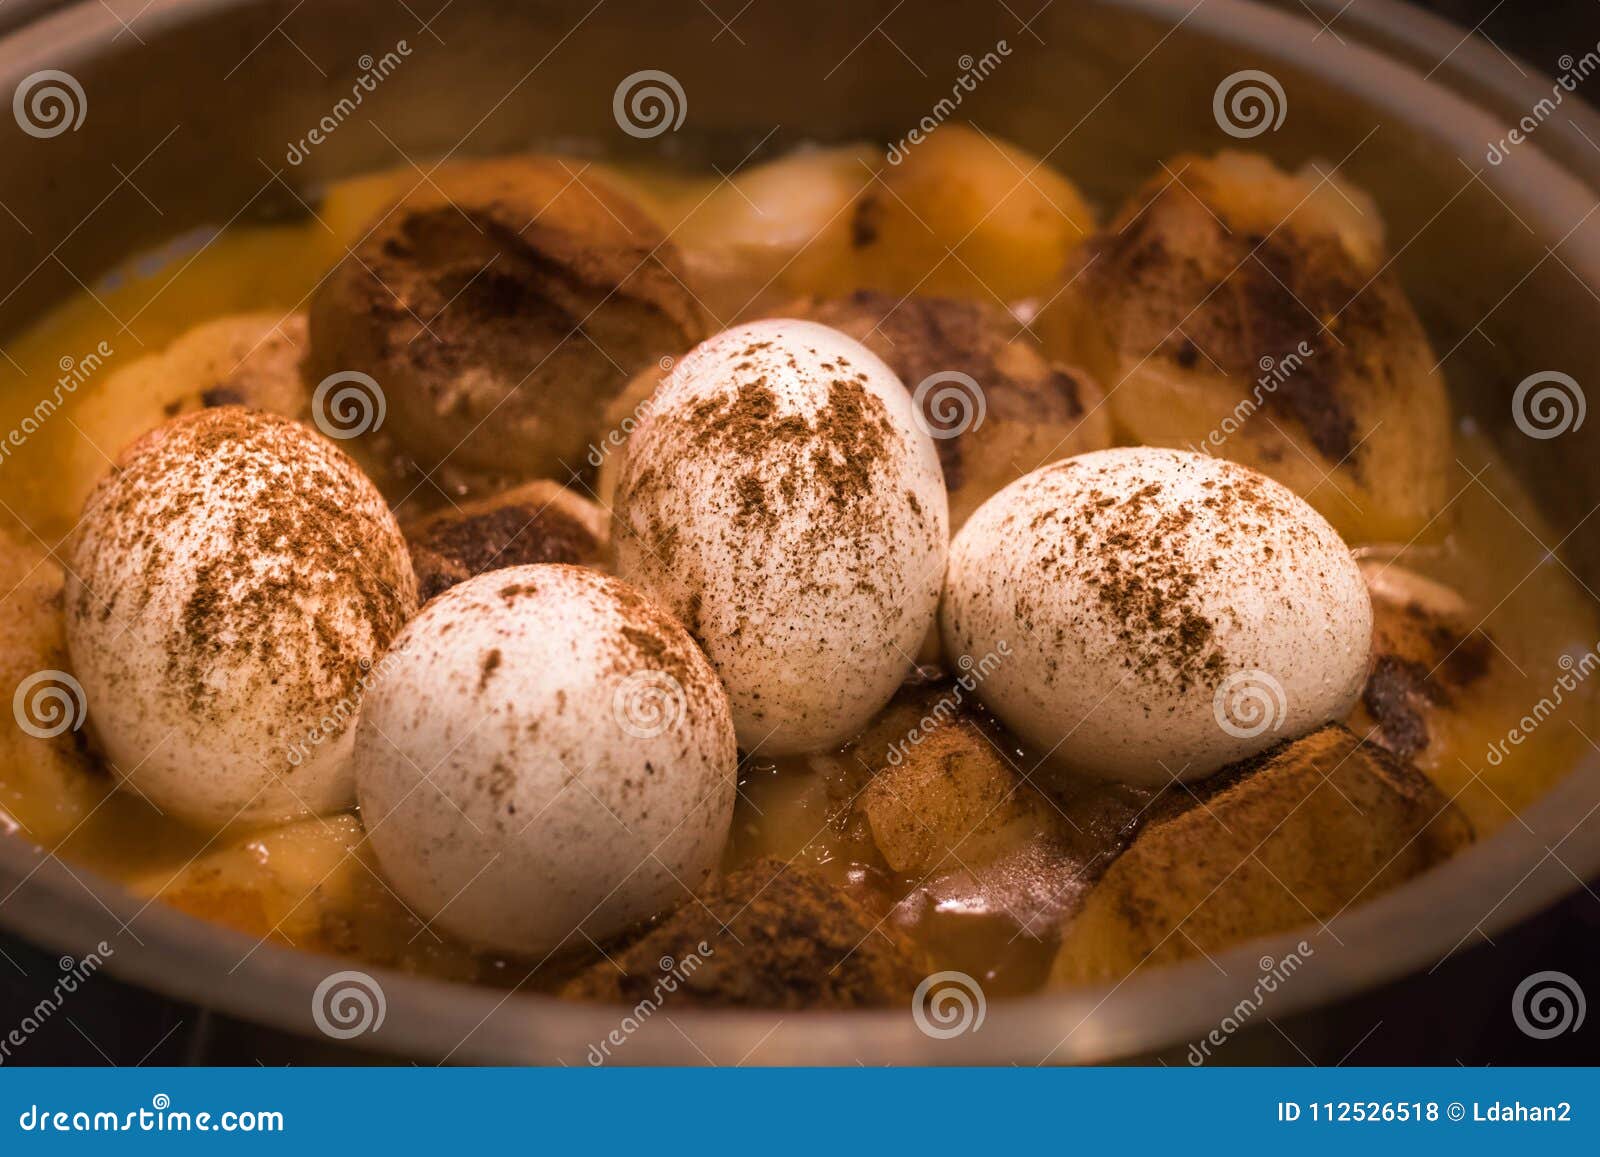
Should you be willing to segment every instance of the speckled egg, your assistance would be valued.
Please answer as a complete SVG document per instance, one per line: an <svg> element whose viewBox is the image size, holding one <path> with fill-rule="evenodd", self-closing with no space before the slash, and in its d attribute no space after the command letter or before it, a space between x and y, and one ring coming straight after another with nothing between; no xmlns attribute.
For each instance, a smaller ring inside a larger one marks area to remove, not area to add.
<svg viewBox="0 0 1600 1157"><path fill-rule="evenodd" d="M511 953L543 954L581 932L601 940L686 898L718 863L733 814L737 753L727 697L706 659L682 627L621 580L567 564L535 564L488 572L456 585L429 603L397 639L361 715L356 744L357 785L363 820L384 874L416 913L476 945Z"/></svg>
<svg viewBox="0 0 1600 1157"><path fill-rule="evenodd" d="M1226 765L1345 715L1358 697L1368 668L1374 617L1365 584L1350 550L1326 521L1293 492L1249 468L1194 453L1151 448L1122 448L1086 454L1037 470L1005 488L978 509L953 542L940 622L947 655L969 656L984 675L976 694L1038 754L1088 774L1155 786L1204 777Z"/></svg>
<svg viewBox="0 0 1600 1157"><path fill-rule="evenodd" d="M135 442L92 493L68 552L64 615L72 666L85 692L91 728L121 784L168 812L204 826L272 822L345 808L354 800L349 755L354 723L374 665L416 606L415 582L405 542L380 493L347 456L307 426L260 412L225 406L175 419Z"/></svg>
<svg viewBox="0 0 1600 1157"><path fill-rule="evenodd" d="M728 688L741 747L771 755L820 750L852 737L893 696L935 616L949 538L946 495L933 440L916 424L909 395L890 369L858 342L815 323L774 319L730 329L694 349L661 384L630 440L613 511L617 570L685 622Z"/></svg>

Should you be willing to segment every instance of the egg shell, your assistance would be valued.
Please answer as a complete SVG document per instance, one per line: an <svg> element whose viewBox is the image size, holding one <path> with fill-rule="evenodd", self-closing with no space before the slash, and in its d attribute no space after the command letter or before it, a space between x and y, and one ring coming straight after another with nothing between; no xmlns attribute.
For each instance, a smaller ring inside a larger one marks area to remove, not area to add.
<svg viewBox="0 0 1600 1157"><path fill-rule="evenodd" d="M817 751L857 734L898 688L935 616L948 544L947 501L935 446L915 417L910 396L888 366L856 341L816 323L779 319L739 326L695 347L660 385L629 440L613 513L618 572L684 621L728 688L741 747L769 754Z"/></svg>
<svg viewBox="0 0 1600 1157"><path fill-rule="evenodd" d="M174 419L135 442L93 492L69 548L64 612L73 671L83 686L93 735L122 784L167 812L205 826L273 822L346 808L355 798L349 757L354 721L372 668L416 606L415 582L405 542L381 494L342 451L307 426L261 412L226 406Z"/></svg>
<svg viewBox="0 0 1600 1157"><path fill-rule="evenodd" d="M416 913L476 945L518 954L545 954L581 930L598 941L687 898L717 864L729 830L735 794L737 752L727 698L708 663L683 628L624 582L567 564L536 564L493 571L457 584L429 603L398 638L362 711L356 746L357 786L364 823L385 876Z"/></svg>
<svg viewBox="0 0 1600 1157"><path fill-rule="evenodd" d="M1368 668L1374 615L1354 556L1327 521L1286 488L1247 467L1189 452L1140 447L1088 453L1036 471L1005 488L980 507L953 542L940 623L947 654L969 657L984 674L976 693L1037 755L1098 776L1151 786L1201 778L1230 763L1345 715L1360 693Z"/></svg>

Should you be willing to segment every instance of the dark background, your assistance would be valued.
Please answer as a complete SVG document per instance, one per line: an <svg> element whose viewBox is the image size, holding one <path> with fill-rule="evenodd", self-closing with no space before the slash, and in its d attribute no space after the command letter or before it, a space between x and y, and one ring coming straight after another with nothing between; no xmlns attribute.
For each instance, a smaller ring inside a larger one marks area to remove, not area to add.
<svg viewBox="0 0 1600 1157"><path fill-rule="evenodd" d="M1519 1032L1510 1015L1513 990L1531 972L1550 968L1568 973L1589 993L1600 999L1600 880L1548 912L1505 935L1463 951L1428 976L1413 978L1324 1011L1254 1026L1215 1052L1215 1063L1550 1065L1600 1063L1600 1008L1578 1030L1550 1040L1534 1040ZM128 1065L329 1063L366 1060L366 1054L342 1053L332 1045L302 1041L149 995L101 975L94 978L6 1063ZM1419 4L1480 33L1539 72L1554 76L1559 55L1580 54L1600 42L1600 0L1427 0ZM0 933L0 1035L19 1023L42 995L25 977L56 977L56 958ZM1181 1048L1155 1060L1178 1065L1187 1063Z"/></svg>

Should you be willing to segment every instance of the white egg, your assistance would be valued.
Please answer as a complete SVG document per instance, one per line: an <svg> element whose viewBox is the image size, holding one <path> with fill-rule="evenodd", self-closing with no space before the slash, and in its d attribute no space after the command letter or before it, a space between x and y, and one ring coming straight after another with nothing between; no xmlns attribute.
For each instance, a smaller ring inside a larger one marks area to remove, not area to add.
<svg viewBox="0 0 1600 1157"><path fill-rule="evenodd" d="M416 607L415 582L405 542L380 493L339 448L302 424L260 412L225 406L175 419L135 442L92 493L69 551L65 597L66 634L74 672L84 689L90 726L120 782L161 809L202 825L271 822L341 809L354 801L349 755L355 718L373 665Z"/></svg>
<svg viewBox="0 0 1600 1157"><path fill-rule="evenodd" d="M700 642L730 693L740 744L769 754L817 751L851 738L893 696L935 616L948 545L947 501L935 445L914 414L910 396L889 368L859 343L815 323L771 319L728 330L691 351L662 383L629 440L615 503L613 532L619 573L679 617Z"/></svg>
<svg viewBox="0 0 1600 1157"><path fill-rule="evenodd" d="M363 820L384 874L414 911L472 943L511 953L544 954L581 931L597 941L687 898L717 865L731 823L738 757L726 692L684 628L623 582L581 567L539 563L488 572L456 585L429 603L397 639L363 708L356 745L357 785Z"/></svg>
<svg viewBox="0 0 1600 1157"><path fill-rule="evenodd" d="M940 622L947 655L963 656L981 699L1036 752L1081 771L1132 783L1158 785L1204 777L1226 765L1345 715L1358 697L1368 668L1374 617L1365 584L1350 550L1326 521L1293 492L1248 468L1192 452L1128 447L1086 454L1034 471L981 505L953 543Z"/></svg>

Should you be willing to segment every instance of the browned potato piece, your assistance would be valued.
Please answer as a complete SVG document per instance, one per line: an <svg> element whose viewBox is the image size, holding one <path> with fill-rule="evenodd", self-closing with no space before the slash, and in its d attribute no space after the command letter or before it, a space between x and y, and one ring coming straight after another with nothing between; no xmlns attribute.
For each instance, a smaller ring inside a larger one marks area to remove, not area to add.
<svg viewBox="0 0 1600 1157"><path fill-rule="evenodd" d="M63 632L61 568L40 550L0 530L0 685L11 699L18 716L0 728L0 834L18 833L36 844L51 845L78 826L111 789L111 779L95 770L83 744L85 712L90 708L70 676Z"/></svg>
<svg viewBox="0 0 1600 1157"><path fill-rule="evenodd" d="M1200 952L1214 953L1246 939L1330 919L1352 904L1390 889L1448 858L1474 839L1470 822L1421 773L1376 745L1364 744L1342 725L1334 724L1239 763L1194 787L1199 799L1171 790L1151 807L1140 834L1108 870L1067 927L1050 977L1053 985L1116 981L1142 965L1171 962Z"/></svg>
<svg viewBox="0 0 1600 1157"><path fill-rule="evenodd" d="M683 252L693 285L716 319L727 325L812 289L820 271L835 267L850 254L850 206L882 164L882 152L863 143L822 149L805 149L741 171L706 194L696 195L672 235Z"/></svg>
<svg viewBox="0 0 1600 1157"><path fill-rule="evenodd" d="M860 288L974 298L1000 305L1052 291L1065 264L1094 227L1093 213L1072 182L1036 157L1012 145L959 124L945 124L909 150L899 164L883 164L847 215L849 248L841 261L825 262L822 252L806 274L811 293L837 297Z"/></svg>
<svg viewBox="0 0 1600 1157"><path fill-rule="evenodd" d="M1369 561L1362 564L1374 607L1373 668L1360 700L1347 721L1353 731L1427 770L1437 765L1454 717L1472 711L1492 668L1504 662L1488 635L1477 627L1466 603L1454 591L1398 566Z"/></svg>
<svg viewBox="0 0 1600 1157"><path fill-rule="evenodd" d="M1059 818L1048 803L1006 763L971 722L963 720L940 727L911 748L901 761L879 772L866 787L857 806L868 820L876 845L891 868L900 873L919 876L938 867L956 868L965 863L986 862L1010 843L1042 833L1052 833Z"/></svg>
<svg viewBox="0 0 1600 1157"><path fill-rule="evenodd" d="M1407 541L1424 529L1444 505L1451 454L1450 408L1436 359L1412 305L1385 266L1377 210L1361 194L1333 179L1283 173L1264 158L1226 152L1214 158L1180 157L1135 195L1085 249L1074 279L1037 323L1051 352L1083 362L1105 384L1118 434L1130 442L1195 449L1252 465L1303 495L1351 541Z"/></svg>
<svg viewBox="0 0 1600 1157"><path fill-rule="evenodd" d="M143 434L178 415L213 406L240 405L302 420L309 416L310 393L300 373L307 346L306 317L302 314L261 313L227 316L208 321L184 333L163 351L146 355L110 374L86 397L74 420L82 436L74 445L69 466L72 509L77 509L120 450Z"/></svg>
<svg viewBox="0 0 1600 1157"><path fill-rule="evenodd" d="M803 151L746 170L695 202L673 233L685 250L695 286L725 325L771 308L798 294L841 296L862 288L972 298L998 304L1050 293L1073 251L1094 228L1094 214L1072 183L1039 159L1012 145L959 124L947 124L908 150L890 154L862 144Z"/></svg>
<svg viewBox="0 0 1600 1157"><path fill-rule="evenodd" d="M682 353L706 335L703 313L684 283L679 254L648 215L599 176L554 158L530 157L456 164L439 171L434 183L391 210L316 292L310 305L311 379L354 370L376 378L387 399L387 429L406 451L427 464L449 459L466 467L527 477L565 477L568 469L579 470L603 410L635 371L665 355Z"/></svg>
<svg viewBox="0 0 1600 1157"><path fill-rule="evenodd" d="M603 566L608 553L609 519L598 506L553 481L536 480L503 493L440 512L403 526L423 602L456 584L486 571L533 563L565 563L590 566Z"/></svg>
<svg viewBox="0 0 1600 1157"><path fill-rule="evenodd" d="M873 291L860 291L843 299L802 299L784 313L820 322L861 341L891 367L916 400L939 454L950 501L950 522L952 534L983 501L1018 477L1052 461L1111 445L1110 416L1099 385L1085 372L1045 359L1034 342L1019 335L1016 323L1003 309L980 302L926 297L899 298Z"/></svg>
<svg viewBox="0 0 1600 1157"><path fill-rule="evenodd" d="M926 962L881 917L830 884L811 867L766 857L731 872L630 945L576 977L561 993L567 997L631 1005L659 991L665 977L660 961L671 958L675 966L667 1005L807 1009L896 1005L908 1001L917 984L930 970Z"/></svg>
<svg viewBox="0 0 1600 1157"><path fill-rule="evenodd" d="M431 975L466 981L479 979L479 962L462 946L422 926L380 879L359 819L350 815L333 815L282 825L223 842L167 872L156 872L130 883L134 893L157 898L190 914L256 937L310 951L348 956L374 964L427 971Z"/></svg>
<svg viewBox="0 0 1600 1157"><path fill-rule="evenodd" d="M896 919L924 940L937 941L975 918L1009 923L1008 940L1023 931L1036 941L1053 940L1061 920L1126 843L1135 817L1151 797L1148 791L1100 781L1029 772L1037 761L1003 749L1004 735L988 732L971 704L986 667L976 665L950 680L904 689L843 760L871 774L858 790L852 812L865 822L866 835L886 865L914 886Z"/></svg>

